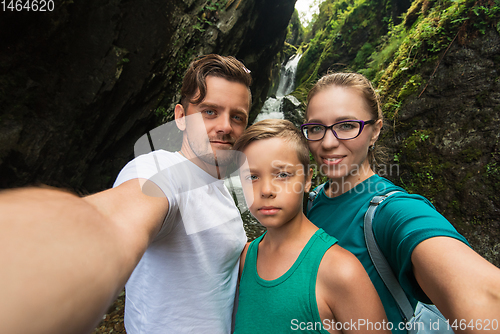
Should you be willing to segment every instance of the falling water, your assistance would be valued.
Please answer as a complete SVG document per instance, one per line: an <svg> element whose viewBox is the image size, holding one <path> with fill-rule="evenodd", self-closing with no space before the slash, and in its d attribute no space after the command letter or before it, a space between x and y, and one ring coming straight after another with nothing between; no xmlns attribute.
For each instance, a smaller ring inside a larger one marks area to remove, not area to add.
<svg viewBox="0 0 500 334"><path fill-rule="evenodd" d="M293 55L280 70L280 77L276 97L270 97L265 101L264 105L255 122L265 119L283 119L284 117L283 113L281 110L281 104L284 97L292 92L294 88L294 83L297 66L300 59L301 55ZM245 230L249 241L253 240L264 232L265 228L252 216L244 204L243 195L243 191L241 187L241 183L238 176L234 176L226 180L226 184L231 191L237 205L242 215L242 219L244 223Z"/></svg>
<svg viewBox="0 0 500 334"><path fill-rule="evenodd" d="M281 108L283 97L289 94L293 91L297 67L299 61L302 55L293 55L280 70L280 76L278 88L276 93L276 97L268 97L265 102L262 108L255 121L255 122L266 119L283 119L284 117Z"/></svg>
<svg viewBox="0 0 500 334"><path fill-rule="evenodd" d="M297 69L298 63L302 55L303 54L297 55L298 54L291 56L285 66L281 68L279 85L277 90L276 97L281 97L285 96L289 94L293 91L294 87L294 83Z"/></svg>

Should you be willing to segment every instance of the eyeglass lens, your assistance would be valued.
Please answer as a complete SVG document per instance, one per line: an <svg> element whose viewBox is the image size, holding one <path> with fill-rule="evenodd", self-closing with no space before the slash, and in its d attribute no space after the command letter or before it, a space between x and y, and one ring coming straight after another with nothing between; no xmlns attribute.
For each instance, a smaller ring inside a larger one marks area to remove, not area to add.
<svg viewBox="0 0 500 334"><path fill-rule="evenodd" d="M353 121L349 121L345 122L340 122L335 124L330 127L334 130L334 135L339 139L351 139L359 135L361 127L361 123ZM305 125L303 128L303 132L307 139L312 140L319 140L323 138L325 134L327 128L325 125L315 124Z"/></svg>

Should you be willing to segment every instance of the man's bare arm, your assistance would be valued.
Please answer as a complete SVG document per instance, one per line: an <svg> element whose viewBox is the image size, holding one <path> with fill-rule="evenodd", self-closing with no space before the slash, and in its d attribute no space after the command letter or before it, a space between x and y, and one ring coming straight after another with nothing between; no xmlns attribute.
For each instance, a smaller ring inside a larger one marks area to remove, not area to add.
<svg viewBox="0 0 500 334"><path fill-rule="evenodd" d="M121 290L152 239L160 227L168 209L168 201L163 197L154 198L143 193L138 179L128 181L116 188L101 192L83 199L69 193L56 190L31 188L4 191L0 192L0 292L2 299L0 306L0 332L11 333L90 333Z"/></svg>

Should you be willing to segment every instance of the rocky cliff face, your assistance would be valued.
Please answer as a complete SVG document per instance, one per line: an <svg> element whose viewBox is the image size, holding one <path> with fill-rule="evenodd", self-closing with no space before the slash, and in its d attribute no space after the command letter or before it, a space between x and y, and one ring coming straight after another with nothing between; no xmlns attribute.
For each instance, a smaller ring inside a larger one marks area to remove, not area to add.
<svg viewBox="0 0 500 334"><path fill-rule="evenodd" d="M254 102L251 119L265 99L269 83L269 74L274 57L282 47L295 1L233 0L224 1L202 0L144 1L90 0L83 2L63 1L57 3L53 12L4 12L0 25L0 188L40 183L93 192L110 186L119 169L132 157L134 142L148 130L157 126L159 122L172 119L173 106L180 100L178 93L184 70L195 56L210 53L232 55L243 61L252 72L254 80L252 91Z"/></svg>
<svg viewBox="0 0 500 334"><path fill-rule="evenodd" d="M492 28L486 33L475 38L467 44L453 43L437 68L435 64L424 67L422 74L428 84L424 92L425 85L417 92L408 97L407 101L401 108L393 121L393 130L381 141L390 148L400 164L399 175L392 175L393 180L411 191L421 193L431 199L439 211L449 219L470 242L475 250L479 252L491 262L500 267L500 197L498 193L500 186L500 76L500 34Z"/></svg>

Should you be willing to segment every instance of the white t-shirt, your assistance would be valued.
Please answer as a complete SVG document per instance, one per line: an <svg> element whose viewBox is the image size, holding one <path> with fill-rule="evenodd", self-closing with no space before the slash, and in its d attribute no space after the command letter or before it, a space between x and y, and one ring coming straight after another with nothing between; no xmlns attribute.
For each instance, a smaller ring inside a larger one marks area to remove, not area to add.
<svg viewBox="0 0 500 334"><path fill-rule="evenodd" d="M120 173L113 187L131 179L138 178L149 179L161 188L169 202L169 212L159 232L133 272L126 285L125 326L128 334L183 333L231 333L231 321L238 270L239 256L246 242L246 237L239 212L224 182L213 177L179 154L159 150L138 157L127 164Z"/></svg>

